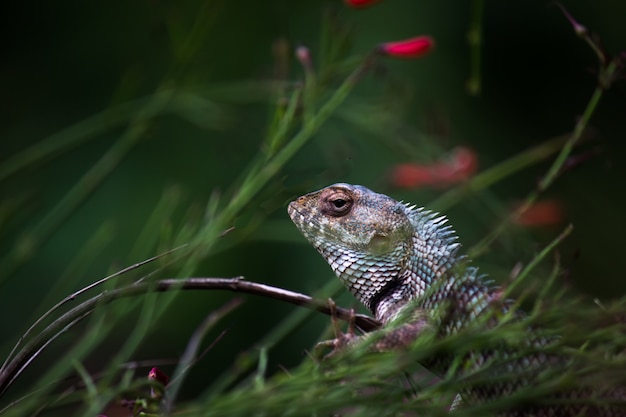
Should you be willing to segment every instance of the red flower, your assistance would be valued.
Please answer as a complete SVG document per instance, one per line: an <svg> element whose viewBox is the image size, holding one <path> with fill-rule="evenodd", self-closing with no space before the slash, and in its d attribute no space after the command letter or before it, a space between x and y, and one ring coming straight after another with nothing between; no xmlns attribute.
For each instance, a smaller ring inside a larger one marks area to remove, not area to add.
<svg viewBox="0 0 626 417"><path fill-rule="evenodd" d="M448 157L436 162L429 164L400 164L394 167L392 174L392 182L394 186L404 188L416 188L426 186L434 187L438 188L447 187L466 180L475 174L478 168L477 156L474 151L468 148L458 147L451 151Z"/></svg>
<svg viewBox="0 0 626 417"><path fill-rule="evenodd" d="M394 167L391 176L391 181L394 186L404 188L416 188L433 183L432 176L428 167L415 164L399 164Z"/></svg>
<svg viewBox="0 0 626 417"><path fill-rule="evenodd" d="M347 5L354 8L361 8L369 6L374 4L378 2L380 0L344 0Z"/></svg>
<svg viewBox="0 0 626 417"><path fill-rule="evenodd" d="M378 52L386 56L409 59L422 57L433 49L435 42L430 36L420 36L417 37L395 42L389 42L380 44L377 49Z"/></svg>
<svg viewBox="0 0 626 417"><path fill-rule="evenodd" d="M565 217L563 205L557 200L547 200L536 202L520 215L515 221L516 224L523 227L543 227L550 226L561 223Z"/></svg>

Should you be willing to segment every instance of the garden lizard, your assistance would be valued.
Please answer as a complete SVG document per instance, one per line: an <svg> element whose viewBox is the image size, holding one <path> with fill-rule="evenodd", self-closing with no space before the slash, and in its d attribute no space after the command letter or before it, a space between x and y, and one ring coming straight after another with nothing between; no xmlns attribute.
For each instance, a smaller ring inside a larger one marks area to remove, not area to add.
<svg viewBox="0 0 626 417"><path fill-rule="evenodd" d="M346 287L385 325L405 316L403 309L412 308L414 312L406 322L395 328L378 342L377 349L388 350L410 344L426 327L435 328L436 333L443 337L459 332L495 305L505 315L508 311L507 303L500 300L501 293L478 275L476 268L462 265L457 237L445 216L400 202L362 186L339 183L302 196L289 204L288 211L292 220L307 239L320 253ZM506 365L500 370L511 371L513 377L477 387L469 387L460 393L460 403L484 402L490 399L507 396L532 383L533 372L537 373L546 367L563 363L558 356L545 354L540 349L521 357L510 350L510 345L499 352L495 349L473 352L468 359L475 368L493 359L505 359ZM591 395L589 389L581 389L557 397L566 401L562 404L517 406L500 414L509 417L517 416L560 417L584 415L588 416L625 417L626 409L582 404L577 399L583 395ZM550 339L534 334L530 329L524 345L539 348L549 345ZM426 365L442 374L450 363L439 358ZM624 391L620 388L617 398L623 400Z"/></svg>

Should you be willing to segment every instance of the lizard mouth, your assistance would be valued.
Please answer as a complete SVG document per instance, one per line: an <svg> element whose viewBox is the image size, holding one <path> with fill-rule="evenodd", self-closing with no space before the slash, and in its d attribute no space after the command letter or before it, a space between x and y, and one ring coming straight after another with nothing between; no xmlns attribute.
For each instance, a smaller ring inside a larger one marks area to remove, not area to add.
<svg viewBox="0 0 626 417"><path fill-rule="evenodd" d="M289 203L287 210L289 215L292 220L294 220L294 217L296 214L302 217L303 216L298 209L298 206L296 202L294 201L293 201Z"/></svg>
<svg viewBox="0 0 626 417"><path fill-rule="evenodd" d="M298 201L293 201L289 203L287 210L290 217L293 223L300 228L306 223L306 219L309 214L309 210L301 205L296 202Z"/></svg>

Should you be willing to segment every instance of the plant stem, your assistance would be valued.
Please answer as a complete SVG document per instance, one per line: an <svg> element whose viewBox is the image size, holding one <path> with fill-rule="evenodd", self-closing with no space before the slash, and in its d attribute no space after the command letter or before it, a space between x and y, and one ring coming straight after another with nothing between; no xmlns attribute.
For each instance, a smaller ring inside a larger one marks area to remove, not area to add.
<svg viewBox="0 0 626 417"><path fill-rule="evenodd" d="M520 207L503 220L497 227L470 250L470 256L474 258L486 251L490 244L507 229L508 225L521 216L535 203L541 194L551 186L559 175L564 165L571 153L574 147L582 137L605 92L614 78L620 66L620 59L613 59L607 66L602 68L598 76L598 83L585 108L582 115L577 122L571 135L564 145L559 154L547 172L539 183L537 188L528 194L523 203Z"/></svg>

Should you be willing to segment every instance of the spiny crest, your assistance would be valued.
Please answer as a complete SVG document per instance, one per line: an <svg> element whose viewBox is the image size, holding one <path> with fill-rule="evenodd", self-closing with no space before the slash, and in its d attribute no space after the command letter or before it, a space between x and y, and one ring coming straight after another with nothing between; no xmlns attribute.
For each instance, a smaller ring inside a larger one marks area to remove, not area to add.
<svg viewBox="0 0 626 417"><path fill-rule="evenodd" d="M462 245L455 240L459 239L451 225L445 223L449 222L446 216L434 211L426 209L423 207L415 208L417 206L402 202L406 208L406 213L415 228L424 238L438 243L442 249L445 247L453 257Z"/></svg>

